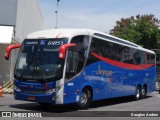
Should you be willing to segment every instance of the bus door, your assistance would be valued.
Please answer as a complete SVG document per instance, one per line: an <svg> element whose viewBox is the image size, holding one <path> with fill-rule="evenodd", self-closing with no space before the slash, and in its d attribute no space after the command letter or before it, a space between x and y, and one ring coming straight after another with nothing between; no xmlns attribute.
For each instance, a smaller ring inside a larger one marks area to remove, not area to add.
<svg viewBox="0 0 160 120"><path fill-rule="evenodd" d="M88 49L89 39L89 37L88 36L80 35L82 36L77 36L73 38L72 37L71 43L75 43L77 45L74 47L72 47L68 49L68 53L66 65L65 80L65 81L67 84L65 86L65 90L69 95L64 98L64 101L67 103L71 102L75 102L75 93L76 91L81 89L83 83L85 78L83 69L86 62L86 57ZM77 99L76 99L77 101L79 100Z"/></svg>

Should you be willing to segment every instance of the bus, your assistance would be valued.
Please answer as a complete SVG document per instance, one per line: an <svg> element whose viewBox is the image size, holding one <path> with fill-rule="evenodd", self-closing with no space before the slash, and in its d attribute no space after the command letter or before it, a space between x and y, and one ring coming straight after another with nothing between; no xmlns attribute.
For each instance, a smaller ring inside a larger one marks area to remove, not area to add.
<svg viewBox="0 0 160 120"><path fill-rule="evenodd" d="M133 96L137 100L146 97L147 93L154 91L156 73L155 54L153 51L144 48L138 45L128 41L100 32L94 30L86 29L50 29L35 32L28 35L25 39L22 44L14 44L7 47L5 55L6 60L10 59L9 58L10 52L13 49L20 48L18 57L15 65L14 74L14 98L17 100L29 101L36 102L43 105L58 104L67 104L74 103L83 109L88 108L93 101L97 100L127 96Z"/></svg>

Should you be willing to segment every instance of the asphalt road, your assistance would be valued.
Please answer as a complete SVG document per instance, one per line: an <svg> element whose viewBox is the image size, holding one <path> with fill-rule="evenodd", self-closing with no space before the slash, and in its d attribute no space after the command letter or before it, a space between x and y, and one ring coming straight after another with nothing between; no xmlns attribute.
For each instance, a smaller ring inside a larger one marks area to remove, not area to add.
<svg viewBox="0 0 160 120"><path fill-rule="evenodd" d="M149 113L150 117L146 116L142 118L144 119L155 119L159 120L160 118L160 94L157 93L159 92L153 92L147 96L147 98L138 101L134 101L132 97L126 97L110 99L97 101L93 102L93 103L89 109L85 110L81 110L77 109L73 104L66 105L46 106L42 106L36 103L31 102L21 101L14 100L13 95L4 95L4 97L0 97L0 111L10 111L23 114L24 113L29 112L33 113L33 112L37 113L41 113L42 117L41 119L47 119L43 117L46 116L50 119L56 118L56 119L60 120L66 119L64 120L81 119L80 117L86 118L88 120L93 119L91 120L104 119L113 119L111 120L118 119L127 120L129 116L131 120L132 119L136 118L134 116L143 116ZM38 118L33 118L38 120L40 119ZM139 119L141 119L140 117L136 117ZM8 118L4 118L2 119L7 119L8 120ZM156 117L154 117L150 116L152 115ZM30 118L26 118L24 119L28 119ZM158 115L158 117L155 116Z"/></svg>

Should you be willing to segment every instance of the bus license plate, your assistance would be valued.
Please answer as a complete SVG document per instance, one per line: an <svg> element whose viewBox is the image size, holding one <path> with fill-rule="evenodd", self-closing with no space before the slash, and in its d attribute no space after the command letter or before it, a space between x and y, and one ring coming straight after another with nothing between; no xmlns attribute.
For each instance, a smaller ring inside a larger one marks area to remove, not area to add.
<svg viewBox="0 0 160 120"><path fill-rule="evenodd" d="M31 101L35 101L36 99L36 97L34 96L28 96L28 98L27 99Z"/></svg>

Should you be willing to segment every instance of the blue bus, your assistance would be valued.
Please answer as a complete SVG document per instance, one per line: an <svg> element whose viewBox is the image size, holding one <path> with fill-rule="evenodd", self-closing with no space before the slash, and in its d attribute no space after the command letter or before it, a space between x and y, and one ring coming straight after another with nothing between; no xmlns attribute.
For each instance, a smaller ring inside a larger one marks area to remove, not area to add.
<svg viewBox="0 0 160 120"><path fill-rule="evenodd" d="M94 30L84 29L52 29L50 30L44 30L32 33L28 35L25 39L22 44L14 44L7 47L6 50L5 58L9 60L10 51L16 48L20 48L19 54L17 60L15 67L14 74L14 96L16 100L31 101L37 102L43 105L54 104L64 104L75 103L81 108L88 108L92 101L110 98L120 97L133 95L136 100L146 97L147 93L154 91L155 85L156 70L155 57L155 53L138 45L128 41L103 33Z"/></svg>

